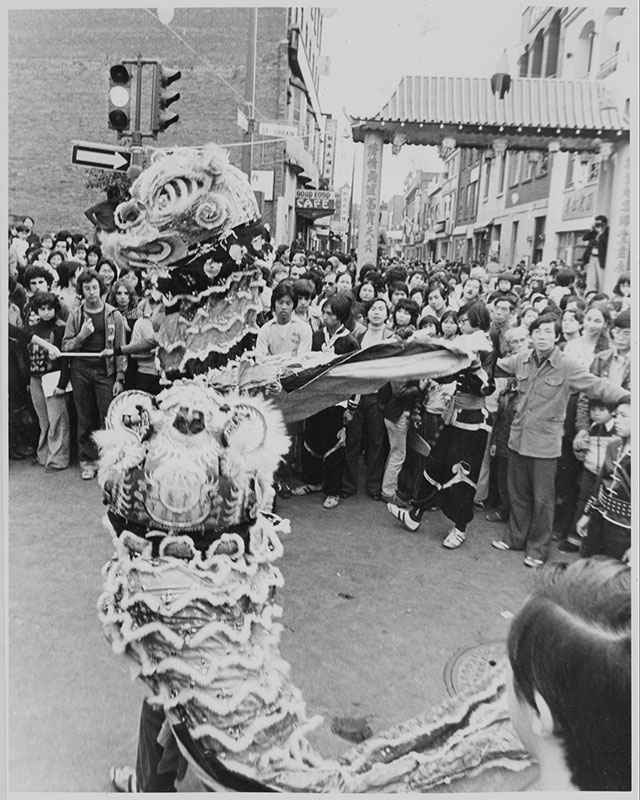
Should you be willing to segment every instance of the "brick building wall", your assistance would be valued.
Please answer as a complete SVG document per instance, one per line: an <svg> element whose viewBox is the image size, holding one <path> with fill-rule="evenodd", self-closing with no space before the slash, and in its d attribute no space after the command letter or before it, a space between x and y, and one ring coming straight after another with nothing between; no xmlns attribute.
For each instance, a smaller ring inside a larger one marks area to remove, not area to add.
<svg viewBox="0 0 640 800"><path fill-rule="evenodd" d="M243 142L243 133L236 123L236 112L244 102L250 8L176 8L171 27L177 36L159 22L154 13L141 9L106 9L69 9L13 10L8 13L9 63L9 212L34 216L38 232L63 228L91 233L82 211L104 197L100 192L85 188L86 170L71 164L71 143L74 139L117 144L116 133L107 128L108 69L112 63L141 54L146 58L160 58L165 66L182 70L182 77L175 87L182 97L170 108L180 114L180 121L159 136L155 146L196 145L211 141L225 145ZM258 18L256 106L261 119L286 119L287 113L288 66L287 61L287 8L260 8ZM254 168L276 168L276 196L283 181L282 143L258 145L254 153ZM263 204L264 220L275 224L275 202ZM230 147L231 162L241 167L241 147Z"/></svg>

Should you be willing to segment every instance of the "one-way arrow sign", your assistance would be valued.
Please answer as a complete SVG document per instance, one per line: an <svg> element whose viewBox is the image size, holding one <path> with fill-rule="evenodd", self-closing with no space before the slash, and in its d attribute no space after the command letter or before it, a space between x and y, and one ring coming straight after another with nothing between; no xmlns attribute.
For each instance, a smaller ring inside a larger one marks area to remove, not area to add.
<svg viewBox="0 0 640 800"><path fill-rule="evenodd" d="M128 149L112 145L79 141L74 141L72 148L71 162L82 167L119 171L126 171L131 164L132 154Z"/></svg>

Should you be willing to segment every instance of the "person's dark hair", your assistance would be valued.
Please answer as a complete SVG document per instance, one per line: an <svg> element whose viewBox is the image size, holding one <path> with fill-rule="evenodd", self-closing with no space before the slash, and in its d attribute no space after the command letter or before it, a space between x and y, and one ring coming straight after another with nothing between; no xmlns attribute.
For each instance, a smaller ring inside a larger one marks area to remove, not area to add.
<svg viewBox="0 0 640 800"><path fill-rule="evenodd" d="M560 318L555 313L542 313L530 324L529 329L530 335L543 324L553 323L557 337L561 331L561 325Z"/></svg>
<svg viewBox="0 0 640 800"><path fill-rule="evenodd" d="M442 323L448 319L452 319L458 325L458 315L456 311L452 309L446 309L443 313L440 319L440 325L442 328Z"/></svg>
<svg viewBox="0 0 640 800"><path fill-rule="evenodd" d="M365 263L360 269L358 273L359 281L364 282L369 274L369 273L377 271L375 265L371 263Z"/></svg>
<svg viewBox="0 0 640 800"><path fill-rule="evenodd" d="M23 276L23 285L27 288L29 288L30 283L33 279L40 278L44 278L50 288L53 280L53 276L49 270L42 266L33 264L26 267Z"/></svg>
<svg viewBox="0 0 640 800"><path fill-rule="evenodd" d="M368 284L373 288L375 294L377 294L378 290L376 286L372 281L366 278L355 288L355 293L356 299L360 302L362 302L360 298L360 294L363 287Z"/></svg>
<svg viewBox="0 0 640 800"><path fill-rule="evenodd" d="M615 317L611 325L612 328L631 329L631 314L630 309L627 308L620 311Z"/></svg>
<svg viewBox="0 0 640 800"><path fill-rule="evenodd" d="M271 297L271 307L272 311L275 310L275 305L276 301L288 297L292 300L294 309L297 305L298 301L298 295L295 288L295 282L289 279L283 279L273 289Z"/></svg>
<svg viewBox="0 0 640 800"><path fill-rule="evenodd" d="M609 402L605 400L598 398L590 398L588 401L588 405L589 409L596 408L604 408L612 412L617 408L618 403L613 401Z"/></svg>
<svg viewBox="0 0 640 800"><path fill-rule="evenodd" d="M58 315L61 309L61 302L57 295L51 292L37 292L30 301L30 306L33 311L37 312L39 308L45 307L49 307L53 309L56 315Z"/></svg>
<svg viewBox="0 0 640 800"><path fill-rule="evenodd" d="M575 303L582 311L587 306L583 299L576 295L570 294L566 294L560 299L559 306L562 311L566 310L569 303Z"/></svg>
<svg viewBox="0 0 640 800"><path fill-rule="evenodd" d="M581 326L584 320L584 314L582 310L576 309L577 310L571 309L565 309L562 313L562 317L563 319L565 314L572 314Z"/></svg>
<svg viewBox="0 0 640 800"><path fill-rule="evenodd" d="M574 271L570 269L566 268L559 268L555 275L555 281L557 286L564 287L570 287L575 280L576 276Z"/></svg>
<svg viewBox="0 0 640 800"><path fill-rule="evenodd" d="M517 300L514 295L509 292L504 294L500 294L493 299L494 306L499 303L503 302L507 302L509 305L511 310L515 309L517 304Z"/></svg>
<svg viewBox="0 0 640 800"><path fill-rule="evenodd" d="M379 296L380 297L375 297L371 300L366 302L364 305L364 314L366 318L372 306L376 303L381 303L385 307L386 313L386 318L388 318L389 312L389 308L384 298Z"/></svg>
<svg viewBox="0 0 640 800"><path fill-rule="evenodd" d="M448 287L445 286L443 282L439 281L431 281L428 286L425 292L425 296L427 303L430 294L436 291L440 293L442 299L446 301L448 296Z"/></svg>
<svg viewBox="0 0 640 800"><path fill-rule="evenodd" d="M603 292L591 294L587 303L587 307L589 308L596 304L606 303L609 299L609 296Z"/></svg>
<svg viewBox="0 0 640 800"><path fill-rule="evenodd" d="M315 285L313 281L309 279L301 278L294 281L293 286L298 298L302 297L311 300L315 298L316 294Z"/></svg>
<svg viewBox="0 0 640 800"><path fill-rule="evenodd" d="M605 215L599 214L600 215L596 215L595 220L596 223L600 222L607 227L608 223L608 219Z"/></svg>
<svg viewBox="0 0 640 800"><path fill-rule="evenodd" d="M64 260L57 269L58 277L58 286L61 288L66 288L70 286L72 278L76 275L79 269L84 268L84 265L79 262L76 262L72 260Z"/></svg>
<svg viewBox="0 0 640 800"><path fill-rule="evenodd" d="M420 313L420 308L416 302L408 298L400 298L393 310L393 320L396 325L396 313L400 310L406 310L410 315L410 324L415 326L417 323L418 317Z"/></svg>
<svg viewBox="0 0 640 800"><path fill-rule="evenodd" d="M540 315L546 314L550 314L555 315L559 319L561 319L563 313L560 307L551 299L547 299L546 304L540 311Z"/></svg>
<svg viewBox="0 0 640 800"><path fill-rule="evenodd" d="M354 300L353 295L349 292L341 292L326 299L322 304L323 311L327 306L337 318L341 324L345 325L352 313L352 307Z"/></svg>
<svg viewBox="0 0 640 800"><path fill-rule="evenodd" d="M83 296L83 285L90 282L93 280L97 280L99 284L101 294L103 294L105 290L105 284L103 278L99 274L97 270L91 268L87 268L82 271L78 277L76 284L76 291L79 296Z"/></svg>
<svg viewBox="0 0 640 800"><path fill-rule="evenodd" d="M316 297L322 291L323 275L321 271L315 267L308 270L301 275L300 279L311 281L314 287L314 292Z"/></svg>
<svg viewBox="0 0 640 800"><path fill-rule="evenodd" d="M424 314L419 320L418 329L422 329L429 325L435 326L436 332L437 335L441 335L442 331L440 321L435 315L431 314Z"/></svg>
<svg viewBox="0 0 640 800"><path fill-rule="evenodd" d="M621 288L620 288L623 283L631 284L631 278L629 272L621 273L612 291L613 295L622 296Z"/></svg>
<svg viewBox="0 0 640 800"><path fill-rule="evenodd" d="M50 252L47 258L47 262L50 264L52 260L55 256L59 256L64 260L67 256L66 252L56 249L54 245L54 248Z"/></svg>
<svg viewBox="0 0 640 800"><path fill-rule="evenodd" d="M24 232L28 232L28 229L29 230L27 226L21 223L19 223L15 225L15 229L17 233Z"/></svg>
<svg viewBox="0 0 640 800"><path fill-rule="evenodd" d="M384 282L390 295L391 293L391 288L392 284L398 282L406 284L408 274L408 270L404 267L400 266L393 266L387 270L384 276Z"/></svg>
<svg viewBox="0 0 640 800"><path fill-rule="evenodd" d="M131 311L137 307L139 300L138 296L128 283L121 278L120 278L112 283L106 299L109 304L117 308L116 296L117 290L124 287L127 291L129 296L129 300L127 308L127 311Z"/></svg>
<svg viewBox="0 0 640 800"><path fill-rule="evenodd" d="M460 307L458 311L458 318L465 314L472 328L488 331L491 325L491 316L485 304L480 300L475 300Z"/></svg>
<svg viewBox="0 0 640 800"><path fill-rule="evenodd" d="M114 273L114 283L120 276L120 272L118 268L114 262L110 259L102 256L95 268L98 272L102 266L106 264L111 268ZM104 279L103 281L103 289L104 287Z"/></svg>
<svg viewBox="0 0 640 800"><path fill-rule="evenodd" d="M385 282L383 277L378 270L371 270L366 273L366 280L372 283L376 289L379 294L385 286ZM363 283L365 279L361 277Z"/></svg>
<svg viewBox="0 0 640 800"><path fill-rule="evenodd" d="M35 221L33 217L31 215L27 215L23 217L22 222L24 225L26 222L26 220L30 220L32 223L32 225L35 225Z"/></svg>
<svg viewBox="0 0 640 800"><path fill-rule="evenodd" d="M631 651L631 569L620 561L596 556L576 561L567 567L564 563L548 564L536 571L533 590L510 626L507 647L516 697L535 708L535 691L541 695L549 707L554 721L554 733L561 741L566 763L573 784L581 791L631 791L631 704L632 659Z"/></svg>
<svg viewBox="0 0 640 800"><path fill-rule="evenodd" d="M122 198L122 193L120 187L116 185L111 185L106 188L106 196L108 200L113 203L119 202Z"/></svg>
<svg viewBox="0 0 640 800"><path fill-rule="evenodd" d="M408 298L409 292L408 287L406 283L399 281L395 281L390 284L387 284L389 296L390 300L394 293L394 292L401 291L405 293Z"/></svg>
<svg viewBox="0 0 640 800"><path fill-rule="evenodd" d="M28 263L32 264L40 260L40 258L45 252L44 248L38 247L31 247L27 250L25 255Z"/></svg>
<svg viewBox="0 0 640 800"><path fill-rule="evenodd" d="M55 236L54 243L54 248L56 243L60 242L64 242L66 244L71 244L72 240L72 235L70 231L64 229L57 232Z"/></svg>
<svg viewBox="0 0 640 800"><path fill-rule="evenodd" d="M100 246L91 244L86 249L86 255L87 257L94 252L98 257L98 263L102 257L102 252Z"/></svg>
<svg viewBox="0 0 640 800"><path fill-rule="evenodd" d="M119 280L124 278L126 276L132 274L136 279L134 291L139 295L142 293L142 285L141 274L139 270L131 266L124 266L120 268L118 278Z"/></svg>

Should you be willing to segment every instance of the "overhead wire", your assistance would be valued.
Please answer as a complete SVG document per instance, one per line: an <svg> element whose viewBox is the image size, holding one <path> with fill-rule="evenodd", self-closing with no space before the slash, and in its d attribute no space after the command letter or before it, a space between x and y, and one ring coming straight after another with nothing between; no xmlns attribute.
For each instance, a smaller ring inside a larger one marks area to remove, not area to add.
<svg viewBox="0 0 640 800"><path fill-rule="evenodd" d="M193 54L197 58L205 62L211 69L213 75L230 89L241 101L243 105L248 102L244 95L240 92L228 81L216 71L210 59L205 55L199 52L182 36L169 24L164 23L150 8L142 9L153 18L157 22L165 28ZM259 115L262 119L266 121L271 118L254 105L254 114Z"/></svg>

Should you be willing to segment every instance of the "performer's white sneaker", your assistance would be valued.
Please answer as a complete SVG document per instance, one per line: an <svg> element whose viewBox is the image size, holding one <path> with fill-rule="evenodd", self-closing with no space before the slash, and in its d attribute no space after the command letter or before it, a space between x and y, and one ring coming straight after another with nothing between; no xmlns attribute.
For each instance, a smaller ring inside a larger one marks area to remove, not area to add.
<svg viewBox="0 0 640 800"><path fill-rule="evenodd" d="M410 531L415 532L419 527L421 522L411 519L408 509L403 509L388 501L387 506L388 511L406 527Z"/></svg>
<svg viewBox="0 0 640 800"><path fill-rule="evenodd" d="M466 533L460 531L455 527L453 527L445 538L442 543L444 548L453 549L460 547L466 540Z"/></svg>

